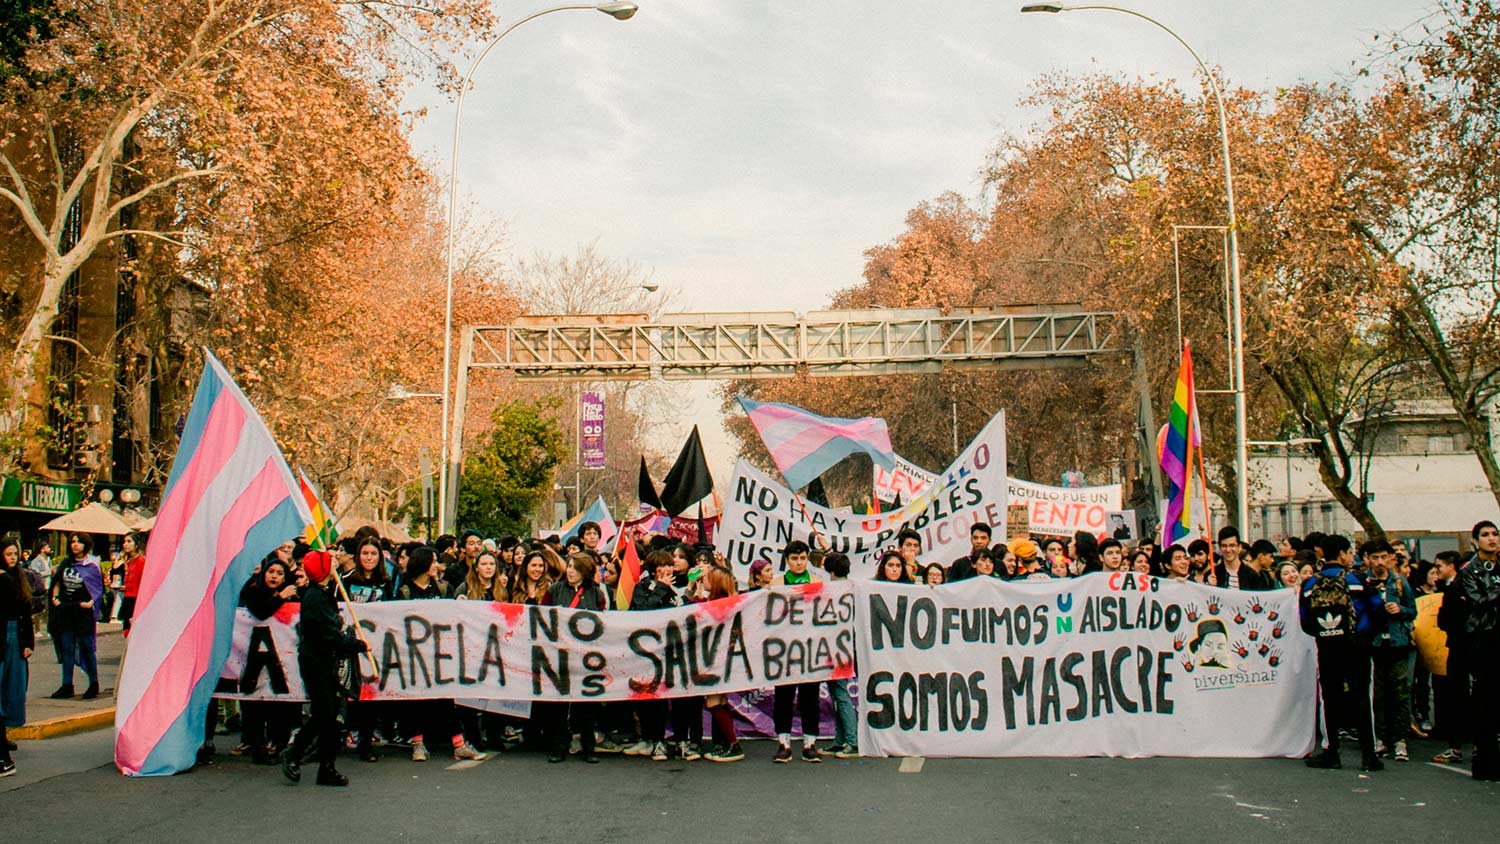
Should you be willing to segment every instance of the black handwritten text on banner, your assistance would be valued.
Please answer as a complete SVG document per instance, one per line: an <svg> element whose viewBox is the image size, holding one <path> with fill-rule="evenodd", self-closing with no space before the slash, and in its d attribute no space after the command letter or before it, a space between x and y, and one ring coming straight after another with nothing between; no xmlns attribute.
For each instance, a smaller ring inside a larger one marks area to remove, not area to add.
<svg viewBox="0 0 1500 844"><path fill-rule="evenodd" d="M1313 743L1315 662L1312 642L1297 624L1297 596L1292 590L1248 594L1124 573L1099 573L1077 579L1040 583L1008 583L983 577L936 588L866 582L859 583L860 749L865 755L978 756L1180 756L1235 757L1302 756Z"/></svg>
<svg viewBox="0 0 1500 844"><path fill-rule="evenodd" d="M681 697L853 676L854 595L848 582L779 587L686 607L646 612L601 612L472 601L408 601L361 604L358 611L374 661L360 659L364 697L372 699L452 698L482 700L597 701ZM304 697L296 660L296 605L288 605L286 611L262 622L240 609L233 644L218 694L225 697L300 700Z"/></svg>
<svg viewBox="0 0 1500 844"><path fill-rule="evenodd" d="M947 564L971 551L968 528L979 521L992 525L995 541L1004 541L1008 499L1005 415L998 412L946 472L903 508L880 514L860 515L832 510L798 499L792 491L743 460L738 463L732 477L716 547L731 564L739 581L748 581L748 568L757 558L779 563L781 549L792 539L808 541L814 527L832 550L849 555L854 580L872 576L881 551L892 546L899 530L909 526L922 536L922 561Z"/></svg>

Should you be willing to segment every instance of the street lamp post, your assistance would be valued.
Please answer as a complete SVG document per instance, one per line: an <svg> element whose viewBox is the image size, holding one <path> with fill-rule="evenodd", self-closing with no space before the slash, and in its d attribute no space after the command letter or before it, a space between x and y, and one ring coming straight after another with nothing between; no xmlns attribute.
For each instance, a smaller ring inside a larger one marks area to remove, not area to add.
<svg viewBox="0 0 1500 844"><path fill-rule="evenodd" d="M1248 466L1247 411L1245 390L1242 299L1237 236L1237 226L1226 116L1221 93L1215 78L1197 52L1177 33L1152 17L1130 9L1109 5L1067 5L1059 3L1035 3L1022 6L1022 13L1038 12L1053 13L1068 11L1102 10L1123 13L1143 20L1166 32L1190 54L1204 74L1214 99L1219 124L1226 193L1233 330L1230 391L1234 396L1235 421L1237 524L1242 531L1248 529Z"/></svg>
<svg viewBox="0 0 1500 844"><path fill-rule="evenodd" d="M480 64L495 46L511 32L530 21L553 12L577 10L595 10L622 21L630 19L638 10L637 4L630 2L607 2L590 5L562 5L532 13L506 28L486 45L472 64L458 88L456 104L448 190L446 264L446 294L443 355L441 452L439 498L439 532L449 532L452 528L448 505L449 495L456 499L457 466L450 466L450 411L453 305L454 249L456 206L456 172L464 97ZM450 492L450 476L455 489Z"/></svg>

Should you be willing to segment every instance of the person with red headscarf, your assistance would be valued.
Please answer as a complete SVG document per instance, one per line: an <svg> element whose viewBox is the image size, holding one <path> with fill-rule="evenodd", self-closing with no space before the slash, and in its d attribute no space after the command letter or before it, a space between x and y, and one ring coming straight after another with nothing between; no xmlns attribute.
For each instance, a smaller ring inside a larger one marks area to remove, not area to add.
<svg viewBox="0 0 1500 844"><path fill-rule="evenodd" d="M335 763L341 738L337 717L339 707L337 666L340 658L368 650L364 642L345 629L334 599L327 586L332 570L330 558L324 551L313 550L307 553L301 562L309 583L301 594L301 611L298 626L298 665L310 706L310 722L282 754L282 770L287 779L295 783L301 781L300 762L312 742L316 738L319 764L318 785L347 786L348 778L336 770Z"/></svg>

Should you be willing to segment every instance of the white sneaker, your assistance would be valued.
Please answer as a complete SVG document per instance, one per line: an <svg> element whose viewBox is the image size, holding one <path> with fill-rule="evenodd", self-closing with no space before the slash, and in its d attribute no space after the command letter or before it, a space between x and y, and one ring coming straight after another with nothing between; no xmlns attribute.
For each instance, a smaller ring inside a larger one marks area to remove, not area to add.
<svg viewBox="0 0 1500 844"><path fill-rule="evenodd" d="M656 742L652 747L651 754L652 761L665 761L670 757L665 742Z"/></svg>
<svg viewBox="0 0 1500 844"><path fill-rule="evenodd" d="M643 756L651 754L653 748L650 742L642 740L628 745L623 749L623 754L631 756Z"/></svg>
<svg viewBox="0 0 1500 844"><path fill-rule="evenodd" d="M1407 744L1405 740L1395 741L1394 748L1393 757L1395 761L1409 761L1409 756Z"/></svg>
<svg viewBox="0 0 1500 844"><path fill-rule="evenodd" d="M465 742L459 746L455 747L453 751L454 760L477 760L481 761L487 759L487 754L479 751L469 743Z"/></svg>
<svg viewBox="0 0 1500 844"><path fill-rule="evenodd" d="M423 762L428 761L429 757L424 741L418 740L413 742L412 749L412 761L417 762Z"/></svg>
<svg viewBox="0 0 1500 844"><path fill-rule="evenodd" d="M685 761L695 761L701 758L701 754L691 742L680 742L678 745L679 758Z"/></svg>
<svg viewBox="0 0 1500 844"><path fill-rule="evenodd" d="M579 755L581 752L581 741L579 735L574 735L571 740L570 747L570 754L575 755Z"/></svg>

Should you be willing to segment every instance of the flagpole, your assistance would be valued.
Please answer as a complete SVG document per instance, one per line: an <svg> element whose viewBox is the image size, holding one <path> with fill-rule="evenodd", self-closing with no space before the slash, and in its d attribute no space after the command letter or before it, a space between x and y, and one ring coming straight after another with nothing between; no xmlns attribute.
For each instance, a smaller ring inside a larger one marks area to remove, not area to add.
<svg viewBox="0 0 1500 844"><path fill-rule="evenodd" d="M353 626L360 641L365 645L366 649L364 654L369 662L372 673L372 679L379 677L379 669L373 657L373 649L366 637L359 620L353 609L353 602L348 593L336 567L331 567L332 572L339 592L344 602L344 606L353 622Z"/></svg>

